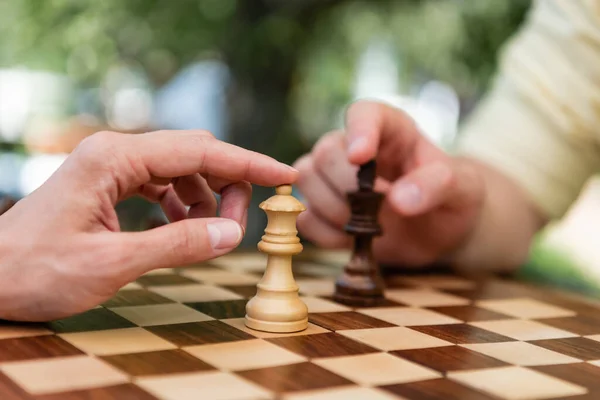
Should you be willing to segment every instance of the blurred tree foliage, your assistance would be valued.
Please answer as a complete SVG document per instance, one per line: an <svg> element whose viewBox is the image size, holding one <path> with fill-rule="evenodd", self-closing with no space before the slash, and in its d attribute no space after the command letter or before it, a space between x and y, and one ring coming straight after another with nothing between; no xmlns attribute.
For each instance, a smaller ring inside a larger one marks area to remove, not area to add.
<svg viewBox="0 0 600 400"><path fill-rule="evenodd" d="M333 127L340 109L351 99L357 58L371 39L381 37L390 40L396 48L404 83L431 77L443 80L456 87L463 99L473 97L485 89L494 70L497 50L522 22L529 5L530 0L247 0L0 0L0 68L17 65L66 73L81 87L96 87L115 64L130 64L145 71L153 85L158 87L166 82L182 67L194 61L209 58L220 58L230 67L233 81L229 90L230 108L229 135L234 143L291 162L307 150L315 137Z"/></svg>

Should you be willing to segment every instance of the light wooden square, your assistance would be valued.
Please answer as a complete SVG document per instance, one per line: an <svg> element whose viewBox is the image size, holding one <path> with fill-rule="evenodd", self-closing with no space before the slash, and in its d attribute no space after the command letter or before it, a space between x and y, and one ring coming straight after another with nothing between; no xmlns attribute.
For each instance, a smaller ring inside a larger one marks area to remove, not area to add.
<svg viewBox="0 0 600 400"><path fill-rule="evenodd" d="M440 292L430 289L392 289L385 292L386 296L389 300L396 301L410 306L421 307L433 307L468 305L470 300L453 295Z"/></svg>
<svg viewBox="0 0 600 400"><path fill-rule="evenodd" d="M337 374L361 385L375 386L419 381L438 378L442 376L439 372L430 369L403 359L396 357L386 353L375 353L371 354L314 359L312 362Z"/></svg>
<svg viewBox="0 0 600 400"><path fill-rule="evenodd" d="M256 339L207 345L201 345L186 347L183 349L198 358L214 366L223 371L236 371L272 367L297 363L306 361L306 358L283 348L260 339Z"/></svg>
<svg viewBox="0 0 600 400"><path fill-rule="evenodd" d="M60 337L87 353L98 355L106 355L145 352L172 349L177 347L175 345L141 328L126 328L124 329L119 329L83 332L61 334Z"/></svg>
<svg viewBox="0 0 600 400"><path fill-rule="evenodd" d="M549 339L555 339L579 336L571 332L552 327L536 321L513 319L507 320L500 320L476 322L472 322L469 324L477 327L506 336L512 338L525 341Z"/></svg>
<svg viewBox="0 0 600 400"><path fill-rule="evenodd" d="M175 285L155 286L147 289L153 292L170 299L180 302L201 302L220 301L242 299L244 297L231 291L216 286L200 284L184 284L182 285Z"/></svg>
<svg viewBox="0 0 600 400"><path fill-rule="evenodd" d="M207 321L215 318L209 316L184 305L177 303L172 303L168 304L163 304L142 306L122 307L112 309L110 310L139 326L166 325L182 323Z"/></svg>
<svg viewBox="0 0 600 400"><path fill-rule="evenodd" d="M308 308L309 313L322 313L335 312L350 311L351 308L328 300L316 297L310 296L300 296L301 300L305 303Z"/></svg>
<svg viewBox="0 0 600 400"><path fill-rule="evenodd" d="M257 252L256 253L240 254L228 254L217 258L210 261L210 264L231 270L241 271L245 270L254 272L266 270L267 259L267 255L263 253Z"/></svg>
<svg viewBox="0 0 600 400"><path fill-rule="evenodd" d="M499 343L467 344L461 345L466 348L475 351L511 364L522 366L535 366L561 364L580 362L581 360L528 343L524 342L501 342Z"/></svg>
<svg viewBox="0 0 600 400"><path fill-rule="evenodd" d="M5 326L0 326L0 339L4 339L24 337L39 336L52 334L53 332L43 327L39 326L11 325Z"/></svg>
<svg viewBox="0 0 600 400"><path fill-rule="evenodd" d="M341 387L329 389L321 389L306 391L285 395L281 398L284 400L349 400L354 399L359 400L363 399L368 400L401 400L401 398L390 394L380 389L354 386L347 387Z"/></svg>
<svg viewBox="0 0 600 400"><path fill-rule="evenodd" d="M337 333L348 337L384 351L404 350L413 349L449 346L453 344L444 340L404 327L390 327L386 328L379 328L337 331Z"/></svg>
<svg viewBox="0 0 600 400"><path fill-rule="evenodd" d="M461 323L462 321L430 310L410 307L387 307L385 308L358 309L357 311L359 312L387 322L401 326L439 325Z"/></svg>
<svg viewBox="0 0 600 400"><path fill-rule="evenodd" d="M480 370L470 371L452 372L448 373L448 378L462 384L498 397L499 398L511 400L519 400L555 398L564 398L577 395L586 394L588 390L583 387L526 368L510 366L510 367L491 368Z"/></svg>
<svg viewBox="0 0 600 400"><path fill-rule="evenodd" d="M216 285L227 285L231 286L248 285L256 284L260 281L261 277L257 275L252 275L241 272L237 272L214 268L197 268L182 271L180 275L205 283Z"/></svg>
<svg viewBox="0 0 600 400"><path fill-rule="evenodd" d="M1 371L26 390L34 395L93 388L126 383L129 377L110 365L92 357L82 355L20 362L6 363L0 367Z"/></svg>
<svg viewBox="0 0 600 400"><path fill-rule="evenodd" d="M162 400L187 400L210 399L222 399L251 400L271 398L271 393L265 389L247 380L227 372L203 372L171 375L166 376L142 378L138 379L136 383L145 390L149 392Z"/></svg>
<svg viewBox="0 0 600 400"><path fill-rule="evenodd" d="M330 331L321 327L316 325L309 322L307 329L298 332L290 333L273 333L255 330L248 328L245 324L245 318L235 318L231 319L224 319L220 321L236 328L243 331L255 337L260 338L271 338L293 336L306 335L324 333L330 332Z"/></svg>
<svg viewBox="0 0 600 400"><path fill-rule="evenodd" d="M483 300L476 303L477 306L493 311L517 318L530 319L557 318L573 316L577 313L567 309L542 302L537 300L526 298L518 298L516 299L490 300Z"/></svg>
<svg viewBox="0 0 600 400"><path fill-rule="evenodd" d="M143 286L136 282L131 282L127 284L119 289L120 291L123 290L136 290L143 289Z"/></svg>
<svg viewBox="0 0 600 400"><path fill-rule="evenodd" d="M167 275L175 273L175 270L172 268L161 268L153 270L145 273L144 276L153 275Z"/></svg>
<svg viewBox="0 0 600 400"><path fill-rule="evenodd" d="M329 296L333 295L335 287L335 283L333 279L325 279L327 278L320 279L297 279L296 282L300 289L300 293L304 295L319 296Z"/></svg>

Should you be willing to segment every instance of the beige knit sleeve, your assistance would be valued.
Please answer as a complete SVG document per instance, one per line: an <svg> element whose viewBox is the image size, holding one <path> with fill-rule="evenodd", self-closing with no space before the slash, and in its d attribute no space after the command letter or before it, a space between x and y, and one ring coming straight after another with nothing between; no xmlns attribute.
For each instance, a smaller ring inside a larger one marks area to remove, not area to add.
<svg viewBox="0 0 600 400"><path fill-rule="evenodd" d="M600 149L598 143L600 136L600 0L541 0L535 3L523 28L505 48L501 56L498 76L492 89L462 129L457 148L458 153L483 160L506 174L522 186L536 205L551 218L560 217L574 201L586 180L600 168Z"/></svg>

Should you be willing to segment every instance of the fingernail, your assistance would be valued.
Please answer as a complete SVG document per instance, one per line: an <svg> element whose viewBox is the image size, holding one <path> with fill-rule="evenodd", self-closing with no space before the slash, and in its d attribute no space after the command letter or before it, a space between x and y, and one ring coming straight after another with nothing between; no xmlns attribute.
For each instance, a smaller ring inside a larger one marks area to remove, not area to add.
<svg viewBox="0 0 600 400"><path fill-rule="evenodd" d="M392 200L395 204L397 206L405 210L409 211L413 210L418 207L421 201L421 192L419 188L415 184L409 183L404 183L397 186L393 192L392 196Z"/></svg>
<svg viewBox="0 0 600 400"><path fill-rule="evenodd" d="M351 155L352 154L359 150L367 145L367 139L363 137L359 137L351 141L350 142L348 146L348 151Z"/></svg>
<svg viewBox="0 0 600 400"><path fill-rule="evenodd" d="M293 172L300 172L297 169L291 166L286 164L281 164L283 165Z"/></svg>
<svg viewBox="0 0 600 400"><path fill-rule="evenodd" d="M242 230L239 224L232 220L226 220L208 224L207 229L211 245L212 248L216 250L233 248L238 245L242 237Z"/></svg>

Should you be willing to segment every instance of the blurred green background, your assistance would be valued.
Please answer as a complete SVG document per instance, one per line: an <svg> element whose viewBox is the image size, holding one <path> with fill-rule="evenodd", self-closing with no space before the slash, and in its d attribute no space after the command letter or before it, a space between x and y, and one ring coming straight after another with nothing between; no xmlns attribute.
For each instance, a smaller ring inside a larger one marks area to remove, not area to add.
<svg viewBox="0 0 600 400"><path fill-rule="evenodd" d="M0 7L0 136L6 157L0 162L0 191L23 196L39 185L83 137L104 128L128 132L141 132L153 129L205 128L222 139L290 163L307 151L323 133L340 126L340 116L346 104L359 97L378 97L414 109L426 122L438 124L430 129L441 145L451 141L458 121L466 116L486 88L494 72L498 49L524 20L530 1L518 0L507 2L472 0L401 1L293 0L1 0ZM256 188L245 245L254 246L264 229L264 217L255 206L272 193L272 188ZM119 206L124 229L137 229L154 209L134 199ZM443 104L437 110L424 104L429 99Z"/></svg>
<svg viewBox="0 0 600 400"><path fill-rule="evenodd" d="M0 193L20 198L42 184L81 139L103 128L132 133L158 129L208 129L221 139L291 163L307 151L322 134L341 126L341 115L346 105L357 98L370 97L386 101L407 110L441 147L451 146L462 122L488 88L495 71L499 50L524 21L531 5L529 0L496 1L492 0L176 0L0 0ZM525 278L556 283L580 290L596 291L596 285L567 252L546 243L543 234L534 246L530 263L520 273ZM162 216L157 208L135 198L118 206L123 229L143 229L149 218ZM247 234L242 246L255 247L267 222L257 203L272 195L272 188L255 187Z"/></svg>

